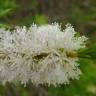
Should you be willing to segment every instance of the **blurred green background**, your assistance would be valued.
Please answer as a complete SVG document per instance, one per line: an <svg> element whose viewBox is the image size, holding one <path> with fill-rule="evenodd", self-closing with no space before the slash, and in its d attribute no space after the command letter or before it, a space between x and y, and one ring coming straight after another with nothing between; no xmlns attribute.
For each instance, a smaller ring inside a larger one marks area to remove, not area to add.
<svg viewBox="0 0 96 96"><path fill-rule="evenodd" d="M49 87L40 85L39 87L33 86L30 82L26 87L22 87L24 86L20 84L12 84L6 83L6 85L4 86L0 84L0 96L96 96L96 53L96 46L91 50L90 49L91 46L96 45L96 4L96 0L0 0L0 28L5 27L3 28L9 29L7 28L12 28L17 25L22 26L24 25L29 26L33 23L35 23L39 25L45 24L47 23L58 22L62 24L62 26L63 28L66 23L71 23L78 32L80 32L81 35L84 35L89 38L87 46L89 51L85 54L91 54L93 58L90 59L86 58L87 59L80 58L79 63L81 64L80 67L82 71L82 74L79 80L75 80L71 81L69 85L61 85L57 87L51 86Z"/></svg>

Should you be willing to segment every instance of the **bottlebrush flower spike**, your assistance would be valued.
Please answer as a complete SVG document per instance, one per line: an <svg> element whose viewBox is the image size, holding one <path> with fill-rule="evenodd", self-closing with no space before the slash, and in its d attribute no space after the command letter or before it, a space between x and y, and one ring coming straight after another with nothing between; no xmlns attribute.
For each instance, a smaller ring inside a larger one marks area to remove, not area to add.
<svg viewBox="0 0 96 96"><path fill-rule="evenodd" d="M72 79L78 79L81 72L78 66L77 60L78 60L77 54L77 50L81 48L85 47L85 42L87 38L85 36L77 37L73 27L70 25L66 25L66 29L63 31L62 31L60 26L56 23L49 25L38 26L34 24L29 28L23 27L16 27L16 29L12 31L7 30L7 31L4 29L0 29L0 82L5 83L8 81L9 82L15 82L19 81L24 84L26 84L30 79L32 83L37 85L40 84L48 84L48 85L52 84L56 86L58 84L64 84L69 83L69 80Z"/></svg>

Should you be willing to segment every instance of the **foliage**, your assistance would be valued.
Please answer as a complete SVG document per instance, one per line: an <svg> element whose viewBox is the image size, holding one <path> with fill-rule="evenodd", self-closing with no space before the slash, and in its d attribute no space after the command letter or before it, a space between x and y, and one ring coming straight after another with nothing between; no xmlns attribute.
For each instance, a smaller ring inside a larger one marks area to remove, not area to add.
<svg viewBox="0 0 96 96"><path fill-rule="evenodd" d="M92 60L96 60L96 53L95 55L96 51L96 44L92 44L91 46L79 51L78 53L80 58L82 58L87 59L85 58Z"/></svg>
<svg viewBox="0 0 96 96"><path fill-rule="evenodd" d="M11 13L11 11L17 7L16 2L15 4L15 0L0 0L0 17L4 17Z"/></svg>

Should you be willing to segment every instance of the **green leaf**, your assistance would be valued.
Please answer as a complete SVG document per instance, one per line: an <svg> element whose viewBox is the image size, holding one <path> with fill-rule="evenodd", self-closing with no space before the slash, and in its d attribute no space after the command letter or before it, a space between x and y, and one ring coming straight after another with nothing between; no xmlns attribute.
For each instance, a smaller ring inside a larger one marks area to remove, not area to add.
<svg viewBox="0 0 96 96"><path fill-rule="evenodd" d="M2 17L9 13L12 9L13 8L9 8L9 9L0 10L0 17Z"/></svg>
<svg viewBox="0 0 96 96"><path fill-rule="evenodd" d="M12 10L18 7L15 0L0 0L0 18L5 16L9 14Z"/></svg>
<svg viewBox="0 0 96 96"><path fill-rule="evenodd" d="M92 44L90 47L83 49L78 52L78 56L81 58L85 58L89 59L96 60L96 44Z"/></svg>
<svg viewBox="0 0 96 96"><path fill-rule="evenodd" d="M35 18L35 23L41 25L42 24L46 24L47 22L47 20L44 15L36 15Z"/></svg>

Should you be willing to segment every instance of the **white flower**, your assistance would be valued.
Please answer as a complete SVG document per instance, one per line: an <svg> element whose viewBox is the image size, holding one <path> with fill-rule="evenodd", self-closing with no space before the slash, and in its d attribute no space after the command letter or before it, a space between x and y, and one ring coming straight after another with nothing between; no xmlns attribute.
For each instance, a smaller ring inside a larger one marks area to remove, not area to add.
<svg viewBox="0 0 96 96"><path fill-rule="evenodd" d="M0 81L3 83L8 82L6 81L13 82L19 81L24 84L26 84L30 79L32 83L37 85L40 84L46 84L50 85L51 84L55 85L60 84L64 84L69 83L69 80L72 79L78 79L78 78L81 73L80 69L78 67L78 62L77 64L78 57L74 55L76 55L76 51L81 48L85 47L85 45L86 37L82 36L81 37L77 37L73 27L71 25L67 25L65 30L63 31L62 31L60 26L56 23L49 25L39 26L39 27L33 24L30 28L22 27L15 27L17 28L13 31L6 30L4 29L0 29Z"/></svg>

